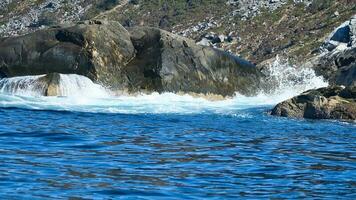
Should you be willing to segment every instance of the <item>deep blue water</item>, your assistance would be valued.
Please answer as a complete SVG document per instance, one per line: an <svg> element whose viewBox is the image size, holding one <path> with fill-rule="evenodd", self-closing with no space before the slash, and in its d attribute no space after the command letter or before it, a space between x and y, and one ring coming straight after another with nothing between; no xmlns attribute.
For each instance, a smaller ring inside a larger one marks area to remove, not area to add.
<svg viewBox="0 0 356 200"><path fill-rule="evenodd" d="M228 114L208 112L185 114L108 114L61 111L40 111L12 108L0 108L0 196L4 199L118 199L224 199L279 198L356 199L356 125L351 123L328 121L297 120L273 117L266 113L270 106L241 109Z"/></svg>

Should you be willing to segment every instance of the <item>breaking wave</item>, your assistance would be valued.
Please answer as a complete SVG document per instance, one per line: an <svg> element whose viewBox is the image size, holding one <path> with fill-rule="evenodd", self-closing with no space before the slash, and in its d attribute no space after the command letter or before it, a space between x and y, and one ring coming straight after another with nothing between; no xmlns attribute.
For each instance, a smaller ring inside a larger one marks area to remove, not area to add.
<svg viewBox="0 0 356 200"><path fill-rule="evenodd" d="M105 88L97 84L95 84L88 78L83 76L72 74L60 74L59 83L60 83L58 88L56 88L58 96L74 97L83 98L110 97L109 92L105 90ZM41 97L45 92L46 86L45 81L40 80L46 76L44 75L39 75L37 76L25 76L9 78L5 78L0 80L0 93L5 94L24 96Z"/></svg>
<svg viewBox="0 0 356 200"><path fill-rule="evenodd" d="M211 101L201 97L195 97L188 95L181 95L169 93L157 94L159 93L147 94L142 94L133 96L123 95L119 96L113 95L103 87L94 83L89 79L85 77L77 75L60 75L60 84L57 92L62 95L53 97L48 97L42 96L44 88L37 80L44 76L29 76L0 79L0 107L5 108L14 107L19 108L40 110L76 111L81 112L137 114L138 113L177 113L181 114L198 113L207 113L234 114L239 110L256 107L267 106L272 106L282 101L292 97L306 90L316 88L324 87L328 85L321 77L317 77L312 69L300 69L278 58L264 72L269 76L268 81L271 86L267 92L263 92L253 97L248 97L238 94L232 98L216 101Z"/></svg>

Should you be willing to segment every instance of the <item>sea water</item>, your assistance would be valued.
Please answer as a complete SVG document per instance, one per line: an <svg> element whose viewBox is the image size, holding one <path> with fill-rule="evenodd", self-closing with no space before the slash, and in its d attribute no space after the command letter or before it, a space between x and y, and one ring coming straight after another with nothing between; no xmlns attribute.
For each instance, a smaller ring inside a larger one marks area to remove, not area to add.
<svg viewBox="0 0 356 200"><path fill-rule="evenodd" d="M276 62L269 71L271 79L275 84L275 88L268 93L261 93L253 97L247 97L237 94L232 98L219 101L210 101L206 99L168 93L141 94L133 96L116 96L102 86L95 84L85 77L74 75L61 75L60 97L43 97L39 87L32 86L40 76L17 77L0 80L0 196L4 199L198 199L250 199L271 198L284 199L292 198L333 199L337 198L356 199L356 127L354 123L325 120L288 119L270 116L269 112L275 104L309 89L327 86L324 80L307 69L296 69Z"/></svg>

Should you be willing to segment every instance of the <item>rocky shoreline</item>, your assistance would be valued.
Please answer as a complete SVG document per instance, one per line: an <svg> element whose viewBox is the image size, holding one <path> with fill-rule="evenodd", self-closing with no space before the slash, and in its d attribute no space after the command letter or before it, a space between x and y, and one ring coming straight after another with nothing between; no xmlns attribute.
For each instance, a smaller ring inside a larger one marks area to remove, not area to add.
<svg viewBox="0 0 356 200"><path fill-rule="evenodd" d="M44 87L44 96L55 96L59 82L58 74L76 74L84 76L114 91L124 92L128 94L147 93L157 92L161 93L168 92L190 94L201 96L211 96L215 99L230 97L237 93L248 96L253 96L260 92L267 92L275 87L275 83L268 78L268 74L264 74L263 70L271 59L273 48L259 59L257 66L248 61L219 49L220 43L245 43L232 32L227 34L207 33L202 34L199 40L194 40L171 33L160 28L126 24L108 14L116 15L119 10L126 6L132 7L136 9L140 8L140 4L132 1L126 1L121 4L115 3L104 12L91 20L80 21L76 18L63 25L48 26L26 32L22 35L0 38L0 78L8 78L17 76L40 75L47 75L37 81ZM353 92L356 85L356 15L338 27L326 38L319 48L309 49L307 53L303 50L300 54L305 55L306 61L296 61L298 66L309 69L313 69L317 75L323 77L331 86L309 90L293 98L279 104L273 109L272 114L277 116L320 119L339 119L354 120L355 97ZM290 4L285 1L260 1L252 4L247 1L240 3L236 1L229 1L225 4L232 7L246 5L251 14L241 21L257 20L262 13L257 8L269 6L276 14L280 11L297 8L308 10L318 7L319 3L314 1L301 5L297 3ZM61 4L50 3L48 8L47 2L37 6L42 9L54 9ZM350 16L335 12L331 18L336 22L340 21L339 16ZM263 41L254 53L248 53L258 57L259 51L265 49ZM295 45L296 41L283 41L287 43L284 48L288 49ZM311 29L308 33L312 34L319 29L325 29L326 25L315 29ZM288 18L284 14L280 19L277 24ZM160 25L170 22L167 17ZM241 10L237 13L247 13ZM300 30L295 29L295 35ZM346 90L350 96L345 96ZM307 40L312 44L318 43Z"/></svg>
<svg viewBox="0 0 356 200"><path fill-rule="evenodd" d="M114 21L100 20L89 20L70 25L53 27L22 36L0 39L0 74L2 78L8 77L48 74L37 81L44 89L44 96L58 96L59 73L84 75L95 82L101 84L114 91L120 91L129 94L160 92L172 92L180 94L192 94L214 100L232 96L237 92L243 95L252 96L271 87L276 83L269 83L267 75L262 73L262 69L240 58L220 50L196 44L194 41L157 28L147 27L134 27L125 29L120 23ZM356 68L355 25L353 17L347 25L348 32L341 33L335 30L321 48L322 53L306 62L303 67L314 69L319 75L324 77L331 85L330 87L306 91L300 95L279 104L270 113L277 116L299 118L355 120L355 98Z"/></svg>
<svg viewBox="0 0 356 200"><path fill-rule="evenodd" d="M209 94L213 94L225 96L232 96L236 92L250 96L256 94L260 89L263 82L263 74L252 64L247 61L220 50L198 45L193 41L156 28L144 27L138 27L126 29L117 22L102 20L82 21L72 26L55 27L16 37L0 39L0 76L8 77L57 73L83 75L95 82L101 84L114 91L118 90L127 91L133 93L142 91L147 92L179 92Z"/></svg>
<svg viewBox="0 0 356 200"><path fill-rule="evenodd" d="M329 82L330 86L326 88L321 88L307 91L297 96L283 102L279 104L272 110L271 114L277 116L298 118L321 119L330 119L347 120L356 121L356 34L356 15L350 19L334 30L320 48L321 54L308 61L304 66L305 67L313 68L317 74L324 77Z"/></svg>

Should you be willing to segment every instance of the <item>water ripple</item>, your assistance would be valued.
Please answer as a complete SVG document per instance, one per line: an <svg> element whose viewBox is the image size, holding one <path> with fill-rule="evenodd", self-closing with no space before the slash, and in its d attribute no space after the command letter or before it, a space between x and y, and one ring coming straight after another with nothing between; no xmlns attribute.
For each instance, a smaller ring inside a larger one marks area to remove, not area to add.
<svg viewBox="0 0 356 200"><path fill-rule="evenodd" d="M356 189L356 136L355 126L351 124L326 121L292 120L272 117L262 114L268 107L242 110L251 117L213 114L110 114L42 111L34 111L18 109L0 109L0 193L4 199L107 199L116 198L139 199L202 199L279 198L283 199L306 198L324 199L333 198L355 199Z"/></svg>

